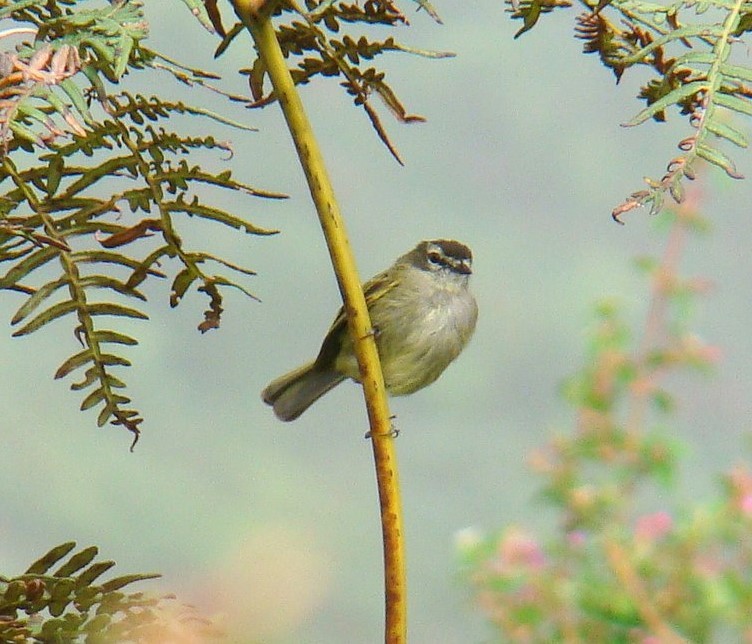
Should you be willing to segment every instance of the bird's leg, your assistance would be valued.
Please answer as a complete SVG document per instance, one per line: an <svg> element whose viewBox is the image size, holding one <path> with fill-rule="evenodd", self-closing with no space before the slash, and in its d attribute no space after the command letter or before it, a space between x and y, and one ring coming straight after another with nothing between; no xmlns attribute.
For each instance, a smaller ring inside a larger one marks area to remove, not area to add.
<svg viewBox="0 0 752 644"><path fill-rule="evenodd" d="M396 415L392 415L390 418L390 430L385 435L395 440L399 436L400 430L396 427L392 421L396 418ZM365 439L369 439L373 437L372 432L368 431L364 436Z"/></svg>
<svg viewBox="0 0 752 644"><path fill-rule="evenodd" d="M375 339L377 339L381 333L381 331L378 326L373 325L371 328L362 339L369 338L367 337L372 337Z"/></svg>

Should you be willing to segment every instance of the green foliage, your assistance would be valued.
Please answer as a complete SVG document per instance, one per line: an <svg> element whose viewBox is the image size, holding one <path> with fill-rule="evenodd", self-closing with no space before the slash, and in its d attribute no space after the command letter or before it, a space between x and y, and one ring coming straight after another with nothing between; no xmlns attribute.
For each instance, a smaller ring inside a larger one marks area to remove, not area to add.
<svg viewBox="0 0 752 644"><path fill-rule="evenodd" d="M666 173L658 180L649 180L647 189L635 192L612 212L617 222L624 213L639 206L648 205L653 213L662 209L667 194L679 203L682 199L685 179L694 179L699 161L705 161L722 169L730 177L741 178L726 147L747 147L747 137L731 119L733 115L752 116L752 66L733 63L737 49L743 55L746 46L741 37L752 26L752 11L744 2L724 0L686 0L663 5L635 0L579 0L586 11L577 17L576 36L584 40L584 52L598 54L603 65L611 69L618 81L629 68L646 68L654 75L641 88L638 97L647 105L624 126L635 126L650 120L665 121L669 109L676 108L687 117L691 132L678 143L680 154L669 161ZM517 36L533 27L542 15L554 9L571 6L571 2L555 0L539 0L518 3L510 0L512 17L525 21Z"/></svg>
<svg viewBox="0 0 752 644"><path fill-rule="evenodd" d="M465 570L478 602L504 642L587 641L610 642L679 642L744 641L752 630L752 470L740 465L723 476L723 486L716 501L682 510L671 499L680 448L664 425L674 405L661 383L671 372L708 367L716 360L717 350L704 344L689 330L686 301L704 290L704 281L679 277L678 264L687 236L703 227L690 194L671 222L664 257L640 262L640 268L649 276L652 294L645 329L639 344L612 302L598 307L585 367L565 382L564 393L576 413L573 431L561 432L531 458L532 468L543 477L542 499L556 511L558 528L547 544L528 530L514 525L493 536L465 532L458 540Z"/></svg>
<svg viewBox="0 0 752 644"><path fill-rule="evenodd" d="M284 0L275 8L277 36L284 54L292 62L291 73L296 85L306 84L316 77L332 77L340 79L340 84L353 99L355 105L363 108L378 136L397 160L401 162L398 151L390 139L371 100L374 95L378 96L395 118L404 123L424 121L424 117L408 112L396 93L386 81L384 72L365 63L385 53L397 51L433 58L450 57L451 53L420 50L401 45L391 36L383 40L376 40L370 34L338 35L345 26L359 25L395 28L409 24L408 18L393 0L369 0L363 4L332 0L305 0L305 9L293 0ZM240 72L247 75L254 107L260 107L276 100L275 92L266 90L267 72L263 61L258 56L251 67ZM244 29L241 23L235 23L231 29L225 30L215 3L207 3L208 16L223 39L215 53L220 56ZM441 19L429 2L416 0L420 8L439 23Z"/></svg>
<svg viewBox="0 0 752 644"><path fill-rule="evenodd" d="M126 593L122 589L134 583L159 577L155 574L130 574L100 582L99 578L116 564L112 561L95 561L99 551L94 546L73 553L76 543L68 542L56 547L32 564L24 574L9 578L0 576L0 642L84 642L90 643L151 642L186 641L201 636L201 641L215 641L220 635L209 621L196 615L191 607L176 605L172 596L154 597L140 592Z"/></svg>
<svg viewBox="0 0 752 644"><path fill-rule="evenodd" d="M178 231L193 218L256 236L273 233L206 201L209 188L274 199L284 196L259 190L233 178L229 170L213 172L188 162L188 156L199 150L231 152L230 146L209 135L187 136L169 128L179 115L200 116L231 123L202 109L161 98L111 92L110 86L128 73L160 67L180 80L201 84L209 75L177 65L141 44L147 33L140 2L116 3L100 9L81 9L73 0L19 2L0 11L27 38L12 51L0 54L0 65L5 71L0 89L0 131L3 145L0 167L0 270L0 290L19 292L25 297L11 320L16 336L26 336L59 319L70 320L81 349L64 361L55 374L57 379L80 372L71 388L84 393L81 410L98 408L98 426L109 422L134 432L134 445L142 419L123 392L125 384L116 371L131 364L121 351L137 343L136 337L113 326L119 321L147 319L140 305L147 299L141 287L147 279L171 278L170 306L177 306L192 286L209 298L200 331L219 327L225 289L232 287L254 297L239 279L255 273L208 251L186 248Z"/></svg>

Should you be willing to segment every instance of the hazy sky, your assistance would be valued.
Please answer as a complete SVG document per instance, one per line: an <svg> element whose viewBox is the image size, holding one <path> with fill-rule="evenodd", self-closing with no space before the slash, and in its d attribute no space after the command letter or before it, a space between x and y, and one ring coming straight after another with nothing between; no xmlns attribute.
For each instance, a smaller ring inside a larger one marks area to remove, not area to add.
<svg viewBox="0 0 752 644"><path fill-rule="evenodd" d="M215 250L259 271L248 283L262 304L228 292L221 330L198 335L205 300L193 290L177 310L169 310L167 283L148 286L150 321L117 325L142 339L128 354L135 366L121 373L146 420L136 453L128 453L129 435L112 427L96 429L94 412L79 413L80 396L51 378L59 363L78 350L68 322L59 321L29 338L3 340L0 368L4 463L0 471L0 572L14 574L49 547L66 540L95 545L124 572L161 571L165 580L140 587L171 590L238 625L245 638L271 642L380 642L383 610L380 533L375 483L360 391L349 382L330 393L293 425L279 423L258 396L268 380L314 356L339 303L318 225L277 106L254 112L225 104L203 91L176 86L165 74L132 79L144 94L158 89L256 125L259 133L236 132L203 120L186 127L234 141L235 157L205 155L201 162L212 169L226 166L247 183L291 194L285 203L222 195L222 204L254 223L282 231L277 237L253 237L191 221L179 224L187 244ZM571 412L558 397L559 382L581 365L592 304L604 297L616 298L639 329L647 290L632 264L633 256L658 252L662 242L646 212L631 212L622 228L610 220L611 208L642 184L643 175L660 176L688 125L672 113L670 125L620 128L639 108L636 79L615 87L613 76L571 36L574 13L548 17L518 41L501 1L469 3L434 3L446 23L439 27L419 13L397 37L411 46L455 51L456 59L435 61L398 54L384 60L392 83L410 111L428 116L428 123L401 127L383 110L383 119L406 161L398 167L334 80L306 86L302 93L327 158L364 279L424 238L453 237L472 246L475 257L473 288L481 308L477 334L466 351L435 385L409 398L394 400L408 545L411 642L480 642L488 633L457 578L453 538L468 525L491 531L519 522L545 530L555 519L534 499L539 481L526 469L526 455L553 431L571 426ZM680 413L674 427L688 450L679 481L682 500L711 496L718 472L737 460L747 444L752 310L749 305L750 255L746 246L750 183L726 181L714 170L707 185L706 210L716 230L690 244L684 266L688 274L702 274L716 285L696 311L697 330L707 341L721 346L724 357L715 374L676 382ZM251 62L245 35L217 63L211 59L217 40L201 30L181 3L151 3L152 46L191 64L223 71L233 92L247 91L234 70ZM8 321L21 299L5 293L0 317ZM735 151L742 172L751 170L748 155Z"/></svg>

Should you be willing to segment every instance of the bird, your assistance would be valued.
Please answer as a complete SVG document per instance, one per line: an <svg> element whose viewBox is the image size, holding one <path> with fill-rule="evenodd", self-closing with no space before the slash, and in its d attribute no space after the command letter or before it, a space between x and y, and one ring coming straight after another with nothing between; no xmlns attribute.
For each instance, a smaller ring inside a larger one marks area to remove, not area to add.
<svg viewBox="0 0 752 644"><path fill-rule="evenodd" d="M464 244L451 239L422 240L413 249L401 256L388 268L365 283L363 288L383 373L385 386L390 395L399 396L411 394L433 383L462 351L472 336L476 326L478 311L477 303L469 288L469 280L472 273L472 251ZM295 420L322 396L348 378L359 382L360 374L347 324L344 308L340 309L322 343L319 353L315 359L273 380L262 392L262 400L272 407L277 418L286 422Z"/></svg>

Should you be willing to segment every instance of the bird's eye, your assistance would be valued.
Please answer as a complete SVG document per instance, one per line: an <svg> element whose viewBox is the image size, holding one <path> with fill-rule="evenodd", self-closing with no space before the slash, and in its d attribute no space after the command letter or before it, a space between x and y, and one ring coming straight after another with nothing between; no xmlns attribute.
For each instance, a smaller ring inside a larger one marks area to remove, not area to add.
<svg viewBox="0 0 752 644"><path fill-rule="evenodd" d="M442 262L442 256L439 252L435 251L433 251L428 253L428 259L433 263L437 264L441 264Z"/></svg>

